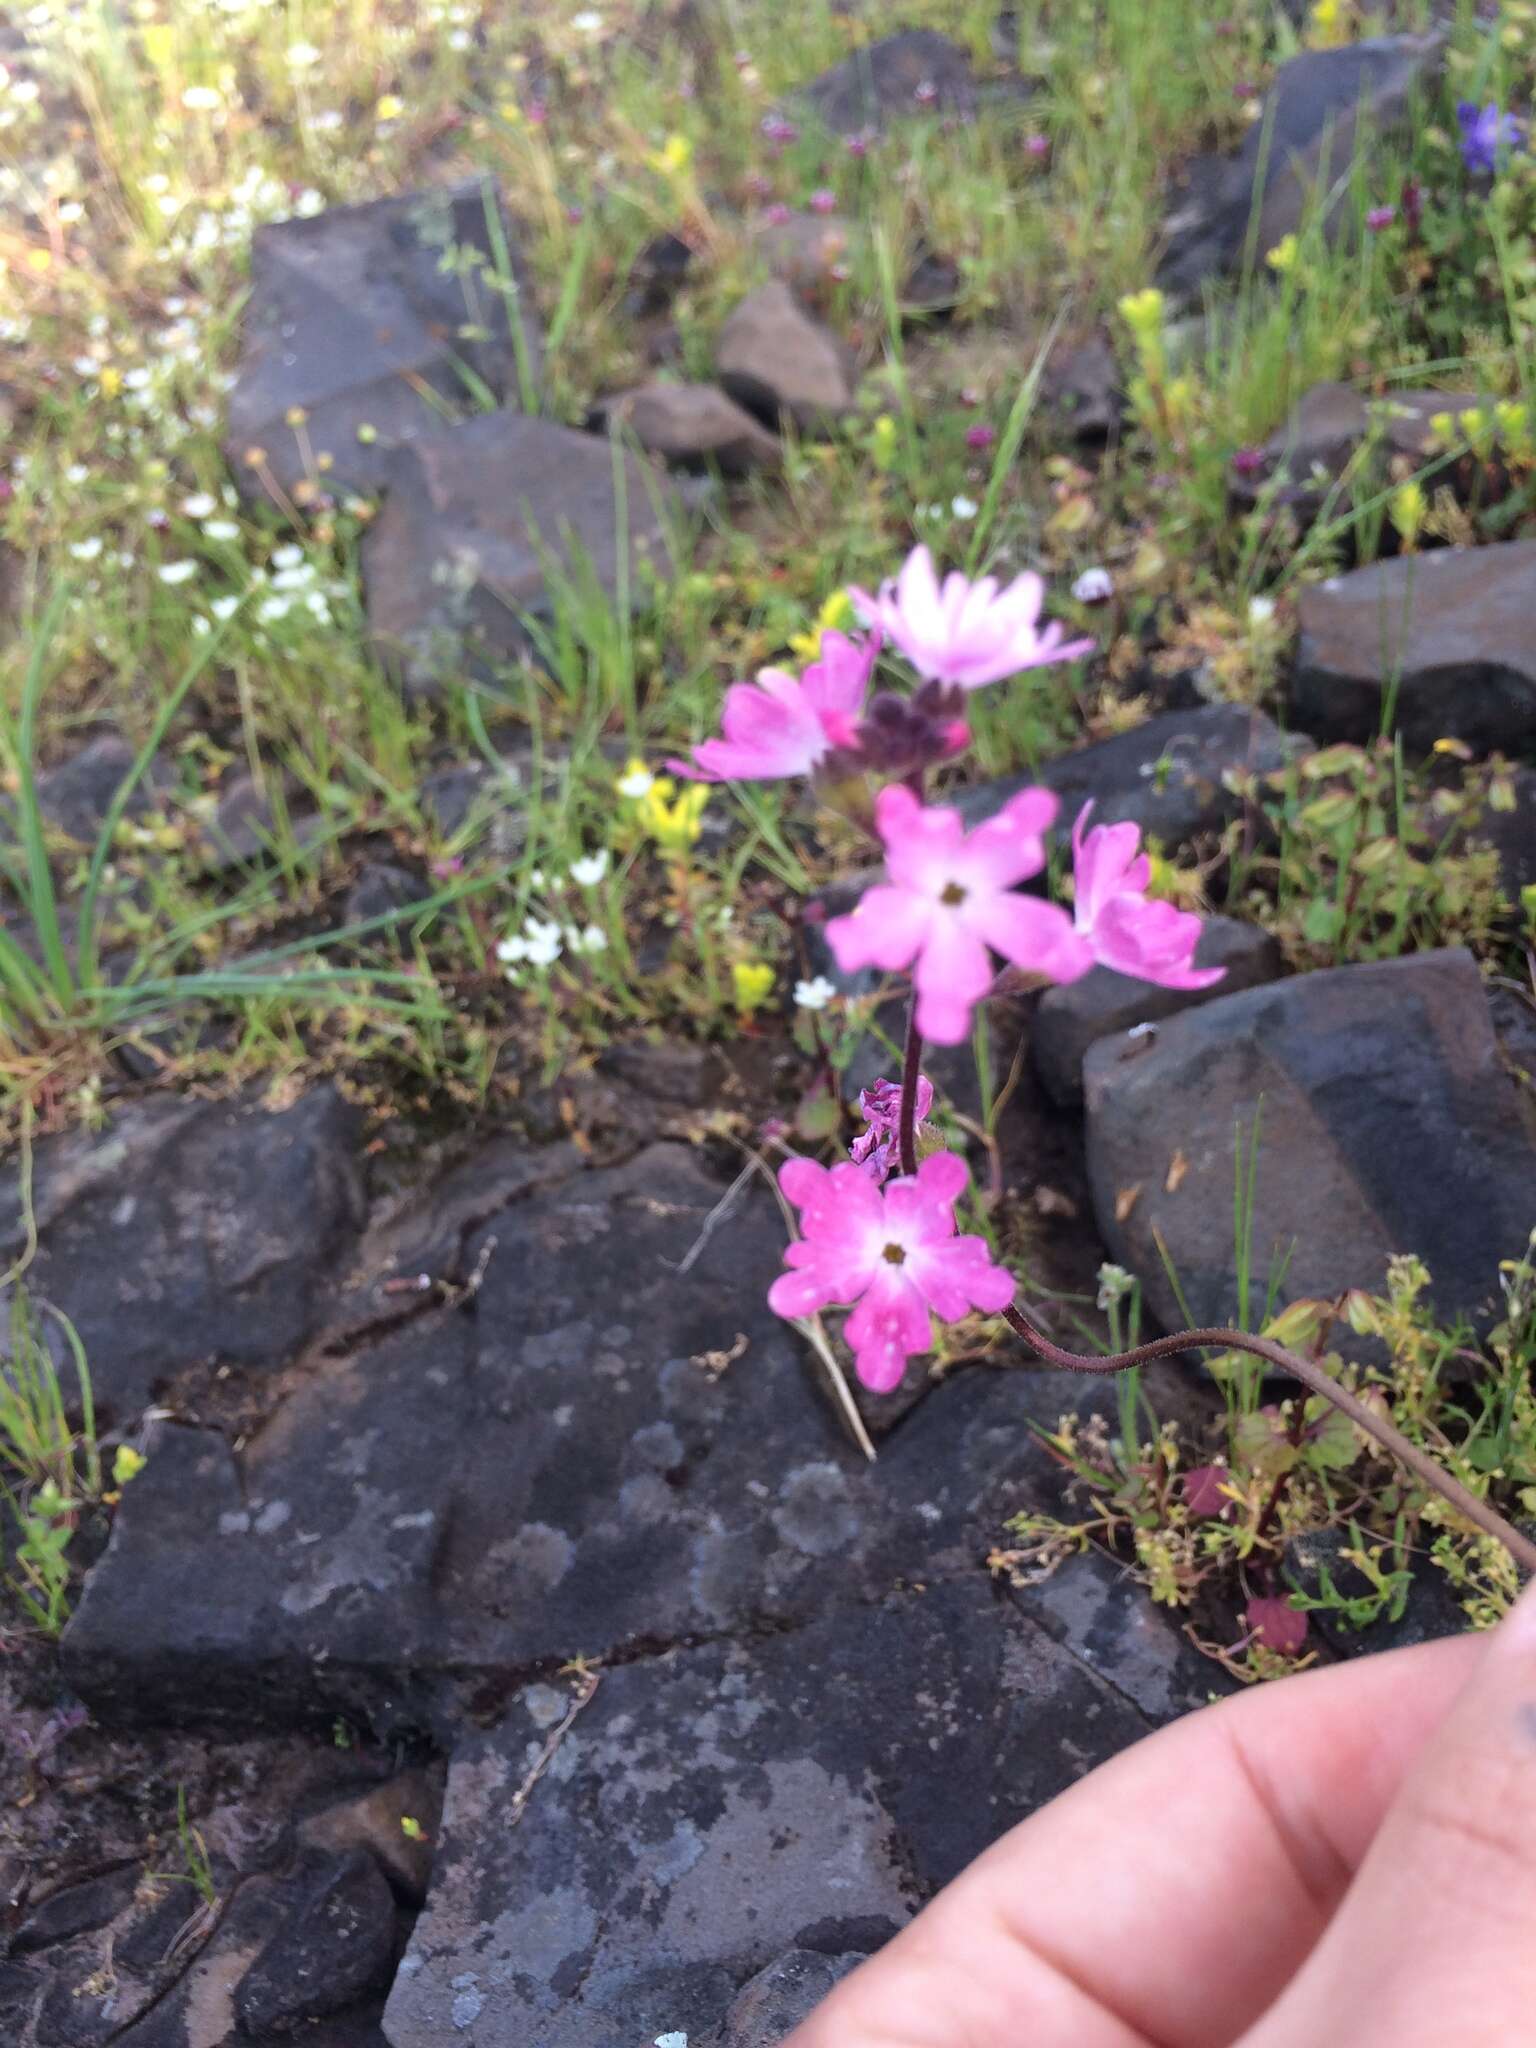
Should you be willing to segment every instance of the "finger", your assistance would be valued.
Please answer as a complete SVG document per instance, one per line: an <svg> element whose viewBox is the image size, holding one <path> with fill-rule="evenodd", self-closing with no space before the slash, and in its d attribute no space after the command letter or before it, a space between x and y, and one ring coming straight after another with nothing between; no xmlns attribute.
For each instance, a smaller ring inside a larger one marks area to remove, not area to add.
<svg viewBox="0 0 1536 2048"><path fill-rule="evenodd" d="M1347 1899L1299 1979L1253 2035L1253 2048L1348 2042L1352 2048L1469 2048L1536 2038L1536 1594L1532 1590L1493 1637L1471 1680L1409 1774L1370 1848Z"/></svg>
<svg viewBox="0 0 1536 2048"><path fill-rule="evenodd" d="M785 2048L1056 2048L1213 2048L1230 2042L1269 2006L1318 1941L1412 1762L1484 1655L1484 1639L1460 1638L1307 1675L1244 1695L1174 1724L1101 1767L996 1844L881 1953L846 1980Z"/></svg>

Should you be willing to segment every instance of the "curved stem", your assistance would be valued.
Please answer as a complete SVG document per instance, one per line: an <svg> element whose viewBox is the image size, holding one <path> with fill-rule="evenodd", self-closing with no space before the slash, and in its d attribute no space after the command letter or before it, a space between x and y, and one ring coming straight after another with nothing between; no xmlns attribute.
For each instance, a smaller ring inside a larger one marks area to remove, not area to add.
<svg viewBox="0 0 1536 2048"><path fill-rule="evenodd" d="M1191 1349L1240 1350L1287 1371L1311 1391L1323 1396L1449 1503L1467 1520L1503 1545L1523 1569L1536 1573L1536 1545L1441 1467L1438 1462L1312 1361L1304 1359L1271 1340L1230 1329L1202 1329L1175 1333L1128 1351L1103 1357L1073 1353L1056 1345L1015 1306L1002 1311L1006 1321L1046 1362L1065 1370L1107 1375Z"/></svg>
<svg viewBox="0 0 1536 2048"><path fill-rule="evenodd" d="M922 1051L922 1040L916 1024L917 996L914 989L909 1006L902 1076L899 1122L899 1155L902 1175L910 1176L916 1172L916 1099Z"/></svg>

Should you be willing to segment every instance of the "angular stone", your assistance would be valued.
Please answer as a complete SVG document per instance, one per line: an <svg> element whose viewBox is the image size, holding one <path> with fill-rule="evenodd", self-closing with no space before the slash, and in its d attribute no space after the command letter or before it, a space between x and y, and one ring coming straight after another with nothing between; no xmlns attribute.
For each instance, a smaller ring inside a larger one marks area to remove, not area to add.
<svg viewBox="0 0 1536 2048"><path fill-rule="evenodd" d="M843 59L800 90L797 98L828 128L840 135L878 134L899 119L941 113L967 118L977 110L978 91L969 56L960 45L933 29L906 27L888 35Z"/></svg>
<svg viewBox="0 0 1536 2048"><path fill-rule="evenodd" d="M205 824L201 854L202 864L209 872L219 873L271 859L284 842L284 830L300 848L314 842L325 831L325 821L306 798L300 796L291 785L281 790L284 817L280 823L272 789L247 774L236 774L220 789L217 805Z"/></svg>
<svg viewBox="0 0 1536 2048"><path fill-rule="evenodd" d="M1093 823L1135 822L1147 837L1172 851L1202 834L1215 831L1239 814L1242 801L1231 786L1234 779L1272 774L1310 743L1296 734L1285 735L1260 711L1222 704L1160 715L1133 730L1046 761L1038 769L964 791L955 800L971 825L996 813L1019 789L1040 783L1061 798L1061 825L1068 830L1085 802L1094 802Z"/></svg>
<svg viewBox="0 0 1536 2048"><path fill-rule="evenodd" d="M471 1312L424 1314L314 1364L239 1458L215 1432L168 1427L150 1439L148 1466L125 1492L107 1552L90 1576L63 1642L70 1685L98 1710L124 1716L281 1718L342 1710L384 1727L455 1719L457 1686L508 1680L567 1660L799 1621L826 1603L829 1572L849 1597L972 1571L1009 1514L1057 1500L1058 1475L1027 1426L1103 1398L1093 1383L1036 1371L955 1373L921 1399L871 1469L849 1444L796 1337L764 1304L784 1243L777 1207L757 1192L715 1217L723 1190L685 1147L663 1143L621 1168L581 1173L450 1225L458 1271L481 1274Z"/></svg>
<svg viewBox="0 0 1536 2048"><path fill-rule="evenodd" d="M1168 1020L1143 1037L1100 1041L1085 1060L1088 1160L1096 1215L1112 1257L1139 1275L1152 1313L1167 1328L1184 1326L1159 1246L1165 1247L1196 1325L1228 1325L1238 1314L1232 1204L1234 1130L1248 1146L1262 1098L1250 1265L1255 1310L1263 1300L1269 1274L1287 1260L1277 1299L1330 1298L1352 1287L1380 1291L1391 1255L1412 1251L1426 1262L1441 1315L1482 1315L1498 1301L1498 1261L1519 1256L1529 1235L1536 1184L1536 1140L1499 1057L1480 976L1470 955L1459 949L1303 975L1222 999Z"/></svg>
<svg viewBox="0 0 1536 2048"><path fill-rule="evenodd" d="M1231 491L1238 503L1288 505L1310 520L1320 511L1347 472L1352 480L1346 504L1382 488L1394 456L1416 467L1427 457L1434 439L1429 422L1440 413L1457 415L1480 404L1477 395L1422 388L1372 396L1347 383L1327 382L1309 388L1288 420L1262 447L1263 464L1251 474L1232 476ZM1361 456L1368 443L1374 443L1378 459L1372 461Z"/></svg>
<svg viewBox="0 0 1536 2048"><path fill-rule="evenodd" d="M740 405L770 425L785 417L804 433L824 432L852 407L855 391L851 361L843 343L802 308L791 289L779 280L759 287L740 302L723 325L716 347L716 368L721 384Z"/></svg>
<svg viewBox="0 0 1536 2048"><path fill-rule="evenodd" d="M424 1900L431 1872L442 1801L440 1768L408 1770L347 1797L332 1800L299 1819L298 1840L305 1847L340 1853L361 1850L369 1852L400 1896L416 1907ZM407 1820L415 1824L409 1833L405 1826Z"/></svg>
<svg viewBox="0 0 1536 2048"><path fill-rule="evenodd" d="M608 425L626 428L647 453L679 468L701 470L714 463L727 475L743 475L755 469L777 469L782 456L778 440L722 391L711 385L658 383L605 400L599 408L599 418Z"/></svg>
<svg viewBox="0 0 1536 2048"><path fill-rule="evenodd" d="M371 1855L360 1848L344 1856L319 1858L295 1881L285 1920L240 1980L233 2002L237 2023L243 2034L257 2039L267 2032L288 2033L352 2005L386 1984L397 1943L396 1907L391 1889Z"/></svg>
<svg viewBox="0 0 1536 2048"><path fill-rule="evenodd" d="M66 761L37 777L37 806L48 823L79 844L93 846L119 788L133 766L137 751L118 734L102 731ZM141 816L170 785L170 765L157 757L128 798L125 816Z"/></svg>
<svg viewBox="0 0 1536 2048"><path fill-rule="evenodd" d="M388 861L367 861L362 867L347 894L341 916L342 924L364 923L408 908L433 893L433 889L408 870ZM376 944L397 934L402 926L381 926L373 933L365 935L367 942Z"/></svg>
<svg viewBox="0 0 1536 2048"><path fill-rule="evenodd" d="M364 1208L356 1157L361 1118L331 1087L324 1085L275 1114L255 1102L205 1103L163 1095L124 1108L105 1131L73 1133L38 1146L33 1189L39 1242L28 1285L71 1318L85 1346L101 1422L125 1424L188 1365L218 1361L263 1368L286 1362L317 1325L333 1272L361 1230ZM13 1189L0 1196L0 1258L11 1259L26 1241L19 1200Z"/></svg>
<svg viewBox="0 0 1536 2048"><path fill-rule="evenodd" d="M1043 402L1079 444L1101 445L1117 437L1126 411L1122 375L1116 354L1105 336L1096 334L1075 345L1052 353L1042 379Z"/></svg>
<svg viewBox="0 0 1536 2048"><path fill-rule="evenodd" d="M1278 941L1262 928L1239 920L1216 916L1205 921L1194 960L1199 967L1225 967L1225 979L1204 990L1167 989L1106 968L1096 968L1075 983L1047 988L1037 1004L1030 1033L1030 1053L1048 1093L1061 1107L1074 1108L1082 1102L1082 1063L1091 1044L1238 991L1276 980L1284 967Z"/></svg>
<svg viewBox="0 0 1536 2048"><path fill-rule="evenodd" d="M226 454L241 489L257 499L269 496L267 477L291 500L339 490L376 491L388 480L390 450L442 425L444 405L468 412L483 388L500 404L516 407L520 388L511 316L520 321L530 374L538 376L543 342L522 258L493 183L472 180L456 187L408 194L257 228L253 242L251 292L237 380L230 399ZM504 253L516 291L508 299L499 274ZM289 423L295 407L306 415L300 425Z"/></svg>
<svg viewBox="0 0 1536 2048"><path fill-rule="evenodd" d="M1185 200L1168 224L1168 246L1158 277L1165 290L1196 295L1207 281L1240 265L1250 245L1261 269L1266 252L1299 227L1311 199L1341 184L1364 134L1387 139L1407 126L1417 97L1431 88L1444 47L1441 35L1395 35L1363 41L1332 49L1304 51L1281 66L1265 99L1263 116L1252 126L1234 158L1205 159L1192 169Z"/></svg>
<svg viewBox="0 0 1536 2048"><path fill-rule="evenodd" d="M100 1930L119 1915L132 1897L141 1871L135 1864L59 1890L33 1905L9 1942L9 1953L14 1956L25 1955Z"/></svg>
<svg viewBox="0 0 1536 2048"><path fill-rule="evenodd" d="M712 2048L780 2048L792 2029L808 2018L840 1980L867 1958L856 1952L832 1956L805 1949L791 1949L748 1982L732 2005Z"/></svg>
<svg viewBox="0 0 1536 2048"><path fill-rule="evenodd" d="M676 501L657 473L631 454L616 454L603 440L545 420L501 411L421 436L394 454L387 503L363 540L362 559L369 631L381 659L411 688L425 690L474 670L477 662L520 659L534 648L521 614L549 618L557 602L546 576L551 565L580 588L588 576L612 599L624 580L634 601L641 594L645 562L665 566L668 513Z"/></svg>
<svg viewBox="0 0 1536 2048"><path fill-rule="evenodd" d="M546 1684L522 1692L502 1727L464 1740L451 1764L439 1870L385 2012L391 2048L432 2048L455 2038L485 2048L629 2048L673 2031L696 2039L721 2023L744 1983L789 1948L867 1953L1008 1826L1145 1730L1147 1721L971 1574L967 1580L875 1606L838 1608L791 1635L675 1653L604 1673L594 1697L561 1734L570 1694ZM507 1824L510 1803L525 1800L515 1829Z"/></svg>
<svg viewBox="0 0 1536 2048"><path fill-rule="evenodd" d="M1536 723L1536 645L1529 627L1536 610L1536 540L1398 556L1303 589L1299 610L1300 632L1290 690L1293 716L1321 738L1364 742L1380 732L1385 714L1410 749L1423 754L1441 737L1457 738L1480 750L1524 748Z"/></svg>

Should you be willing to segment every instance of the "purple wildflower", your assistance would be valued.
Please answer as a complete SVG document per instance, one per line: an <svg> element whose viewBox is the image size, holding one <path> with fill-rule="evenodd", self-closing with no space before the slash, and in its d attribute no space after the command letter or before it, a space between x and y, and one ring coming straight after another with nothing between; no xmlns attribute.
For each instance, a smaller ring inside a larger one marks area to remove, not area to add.
<svg viewBox="0 0 1536 2048"><path fill-rule="evenodd" d="M1491 101L1481 108L1471 101L1462 101L1457 108L1457 117L1462 131L1461 152L1468 173L1492 175L1496 171L1500 149L1517 147L1524 139L1524 125L1512 115L1502 112L1496 102Z"/></svg>
<svg viewBox="0 0 1536 2048"><path fill-rule="evenodd" d="M1372 208L1365 214L1365 225L1369 231L1378 232L1392 225L1397 217L1397 209L1395 205L1388 204Z"/></svg>

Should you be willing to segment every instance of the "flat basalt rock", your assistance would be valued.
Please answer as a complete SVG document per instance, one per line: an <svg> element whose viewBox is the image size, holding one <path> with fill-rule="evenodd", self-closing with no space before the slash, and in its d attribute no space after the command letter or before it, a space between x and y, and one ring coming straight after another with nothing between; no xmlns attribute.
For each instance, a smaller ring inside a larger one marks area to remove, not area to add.
<svg viewBox="0 0 1536 2048"><path fill-rule="evenodd" d="M239 487L252 497L309 502L320 492L376 491L387 482L391 450L442 425L444 410L468 412L486 389L503 406L519 403L520 373L512 320L519 322L525 371L537 379L543 343L523 260L494 183L473 179L457 187L416 192L257 228L252 244L252 282L236 382L230 396L226 453Z"/></svg>

